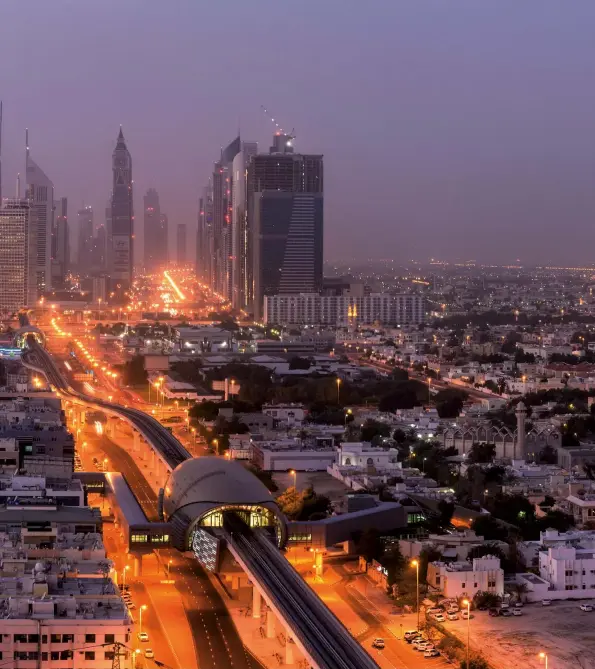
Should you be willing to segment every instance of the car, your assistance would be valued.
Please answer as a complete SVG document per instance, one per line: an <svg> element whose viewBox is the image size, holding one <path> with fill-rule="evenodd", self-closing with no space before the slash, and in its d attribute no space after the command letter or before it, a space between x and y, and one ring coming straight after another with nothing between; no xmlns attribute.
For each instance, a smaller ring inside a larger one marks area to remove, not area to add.
<svg viewBox="0 0 595 669"><path fill-rule="evenodd" d="M514 608L512 612L513 616L522 616L523 614L522 610L518 608Z"/></svg>
<svg viewBox="0 0 595 669"><path fill-rule="evenodd" d="M133 610L136 609L136 605L132 602L126 602L126 605L129 610Z"/></svg>
<svg viewBox="0 0 595 669"><path fill-rule="evenodd" d="M581 604L579 608L580 608L580 610L587 612L592 612L593 610L593 606L589 604Z"/></svg>
<svg viewBox="0 0 595 669"><path fill-rule="evenodd" d="M144 654L145 658L151 659L155 657L154 652L151 648L148 648L144 650Z"/></svg>
<svg viewBox="0 0 595 669"><path fill-rule="evenodd" d="M448 620L454 621L455 620L459 620L459 618L458 613L454 612L452 613L448 613L447 616Z"/></svg>
<svg viewBox="0 0 595 669"><path fill-rule="evenodd" d="M424 651L426 650L428 645L430 645L428 641L424 639L422 639L414 642L412 646L414 650L420 651Z"/></svg>
<svg viewBox="0 0 595 669"><path fill-rule="evenodd" d="M515 608L522 608L524 605L525 604L521 601L519 601L514 604Z"/></svg>
<svg viewBox="0 0 595 669"><path fill-rule="evenodd" d="M375 638L372 643L372 647L376 649L384 649L385 647L385 642L383 638Z"/></svg>
<svg viewBox="0 0 595 669"><path fill-rule="evenodd" d="M459 607L455 605L451 605L447 610L447 612L448 614L457 613L460 611Z"/></svg>
<svg viewBox="0 0 595 669"><path fill-rule="evenodd" d="M417 630L409 630L404 633L404 638L406 639L420 635L420 632Z"/></svg>
<svg viewBox="0 0 595 669"><path fill-rule="evenodd" d="M148 642L149 640L149 636L147 632L139 632L137 635L138 640L141 642Z"/></svg>
<svg viewBox="0 0 595 669"><path fill-rule="evenodd" d="M509 609L510 607L509 603L507 602L502 602L500 606L501 609Z"/></svg>
<svg viewBox="0 0 595 669"><path fill-rule="evenodd" d="M493 617L497 617L499 614L499 613L498 609L494 608L490 608L492 609L489 609L489 616Z"/></svg>
<svg viewBox="0 0 595 669"><path fill-rule="evenodd" d="M500 613L501 616L505 617L509 617L513 615L512 611L508 609L501 609L499 613Z"/></svg>
<svg viewBox="0 0 595 669"><path fill-rule="evenodd" d="M421 634L417 633L417 634L411 636L405 637L406 642L410 644L418 642L422 640L423 638Z"/></svg>
<svg viewBox="0 0 595 669"><path fill-rule="evenodd" d="M437 607L432 607L427 610L427 613L431 615L434 614L438 614L443 613L444 609L440 606L435 606Z"/></svg>
<svg viewBox="0 0 595 669"><path fill-rule="evenodd" d="M427 658L437 657L440 656L440 652L437 649L433 648L429 649L424 652L424 657Z"/></svg>
<svg viewBox="0 0 595 669"><path fill-rule="evenodd" d="M440 613L439 614L435 614L434 617L435 621L441 623L446 621L446 619L444 615Z"/></svg>
<svg viewBox="0 0 595 669"><path fill-rule="evenodd" d="M542 602L542 606L550 606L551 604L551 600L549 599L543 599Z"/></svg>
<svg viewBox="0 0 595 669"><path fill-rule="evenodd" d="M463 620L468 620L473 618L473 614L472 614L467 610L466 609L462 611L461 615Z"/></svg>

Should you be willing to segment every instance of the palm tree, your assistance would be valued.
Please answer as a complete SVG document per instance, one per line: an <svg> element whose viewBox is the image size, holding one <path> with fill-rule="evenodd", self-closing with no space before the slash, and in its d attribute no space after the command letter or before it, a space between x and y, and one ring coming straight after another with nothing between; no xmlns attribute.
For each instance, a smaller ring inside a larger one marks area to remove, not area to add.
<svg viewBox="0 0 595 669"><path fill-rule="evenodd" d="M510 591L515 597L518 602L523 602L524 596L528 591L528 585L524 582L517 581L510 586Z"/></svg>

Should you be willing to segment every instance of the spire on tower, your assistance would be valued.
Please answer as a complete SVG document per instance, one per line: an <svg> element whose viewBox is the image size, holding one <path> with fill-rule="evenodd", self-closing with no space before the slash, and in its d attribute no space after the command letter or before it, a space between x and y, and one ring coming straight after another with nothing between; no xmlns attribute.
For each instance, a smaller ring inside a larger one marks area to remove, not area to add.
<svg viewBox="0 0 595 669"><path fill-rule="evenodd" d="M126 146L122 128L121 124L118 136L117 141L116 149L124 149L128 148Z"/></svg>

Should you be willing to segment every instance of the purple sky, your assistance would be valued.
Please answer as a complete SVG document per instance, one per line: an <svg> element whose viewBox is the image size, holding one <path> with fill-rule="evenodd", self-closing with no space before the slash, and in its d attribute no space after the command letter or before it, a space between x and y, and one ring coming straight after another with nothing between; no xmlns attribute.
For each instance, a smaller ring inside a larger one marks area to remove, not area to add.
<svg viewBox="0 0 595 669"><path fill-rule="evenodd" d="M298 150L325 153L326 189L325 257L463 258L497 262L511 261L576 263L595 261L595 0L370 0L229 0L220 3L191 0L3 0L0 21L0 96L4 102L4 193L11 194L24 161L23 128L29 126L32 157L54 181L57 194L69 197L71 217L83 200L96 208L96 220L101 223L110 188L110 158L121 123L133 158L137 223L142 223L142 196L149 186L157 188L171 223L188 222L194 244L198 193L221 146L233 138L240 119L243 137L268 148L272 127L259 108L267 105L288 129L296 128Z"/></svg>

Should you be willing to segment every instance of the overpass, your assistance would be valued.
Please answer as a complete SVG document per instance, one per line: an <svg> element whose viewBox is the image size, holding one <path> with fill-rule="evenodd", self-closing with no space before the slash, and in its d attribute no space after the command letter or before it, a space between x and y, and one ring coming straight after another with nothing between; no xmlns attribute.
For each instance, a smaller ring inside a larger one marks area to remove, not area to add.
<svg viewBox="0 0 595 669"><path fill-rule="evenodd" d="M305 582L261 530L253 531L228 505L224 513L223 527L217 531L222 533L230 552L251 580L254 587L254 601L260 610L260 596L267 603L272 613L283 622L288 631L287 653L291 652L291 639L314 669L378 669L378 665L353 638L348 631ZM121 418L130 424L150 443L160 459L170 471L183 469L182 464L191 459L190 455L174 436L155 419L141 411L85 395L73 389L63 377L50 354L31 337L22 357L23 365L44 375L60 396L72 402L92 407Z"/></svg>

